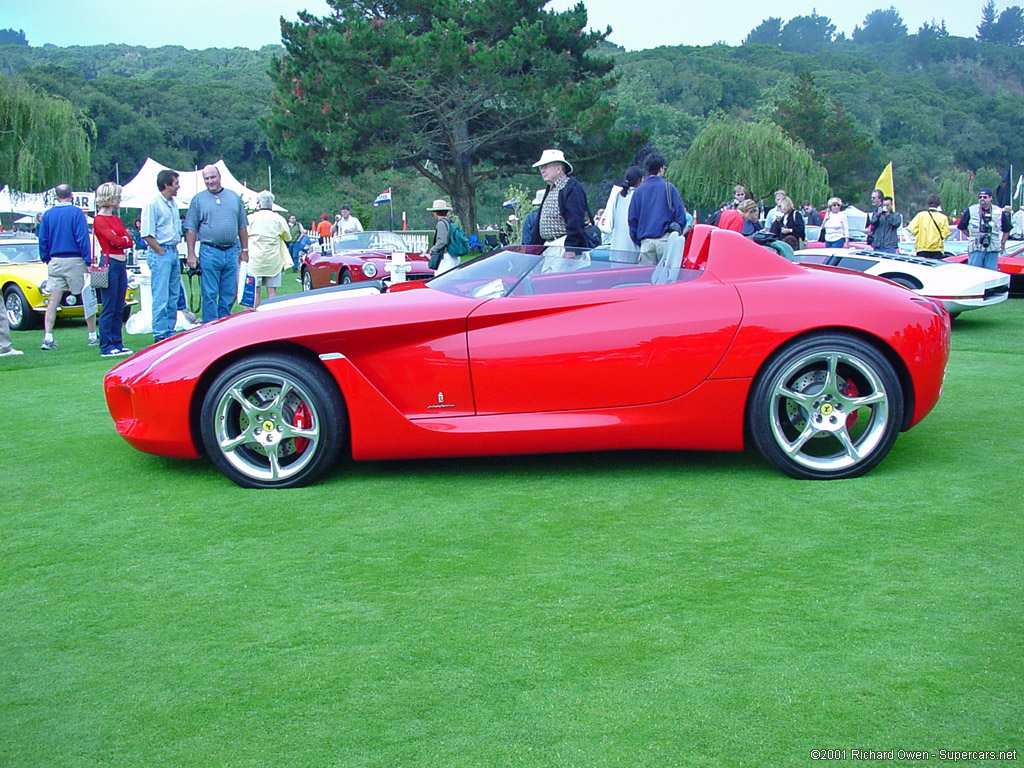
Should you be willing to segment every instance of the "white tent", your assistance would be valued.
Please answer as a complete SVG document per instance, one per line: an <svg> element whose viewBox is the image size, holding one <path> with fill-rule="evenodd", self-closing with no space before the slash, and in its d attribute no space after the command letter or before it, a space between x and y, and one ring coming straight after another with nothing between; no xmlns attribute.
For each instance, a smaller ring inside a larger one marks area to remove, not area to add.
<svg viewBox="0 0 1024 768"><path fill-rule="evenodd" d="M123 185L121 207L141 208L151 201L158 191L156 181L158 173L169 168L157 162L148 157L133 179ZM179 208L183 209L187 208L193 197L205 189L201 170L193 171L178 171L180 187L176 199ZM215 164L221 175L222 186L239 194L248 209L253 210L258 207L257 192L250 189L237 180L222 160L218 160ZM280 211L287 210L275 204L273 210Z"/></svg>
<svg viewBox="0 0 1024 768"><path fill-rule="evenodd" d="M32 194L13 191L6 184L0 191L0 211L31 216L45 211L48 206L44 201L45 193Z"/></svg>

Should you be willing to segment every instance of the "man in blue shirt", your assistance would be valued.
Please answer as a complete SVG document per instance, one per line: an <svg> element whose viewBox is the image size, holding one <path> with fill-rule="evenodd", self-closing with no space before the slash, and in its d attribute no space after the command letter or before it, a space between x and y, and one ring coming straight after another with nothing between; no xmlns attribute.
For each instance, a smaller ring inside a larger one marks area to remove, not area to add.
<svg viewBox="0 0 1024 768"><path fill-rule="evenodd" d="M156 182L159 192L147 206L143 208L140 233L148 247L146 258L151 274L150 278L153 302L152 315L152 329L155 343L174 334L177 316L178 300L181 291L180 264L177 246L181 238L181 228L175 196L180 186L178 173L165 168L158 173Z"/></svg>
<svg viewBox="0 0 1024 768"><path fill-rule="evenodd" d="M50 293L44 317L44 338L41 346L42 350L55 350L57 346L52 334L57 311L66 292L75 295L81 294L85 287L86 268L91 264L91 239L85 214L71 202L73 194L69 185L61 184L55 187L56 204L42 215L38 230L38 241L40 257L48 266L48 284ZM90 345L98 344L95 314L86 317Z"/></svg>
<svg viewBox="0 0 1024 768"><path fill-rule="evenodd" d="M188 266L194 268L198 262L202 272L201 281L203 323L229 315L235 302L239 262L248 262L248 221L244 206L238 194L222 187L220 171L215 165L207 165L201 173L207 189L192 198L185 220ZM199 244L198 260L195 252L197 240Z"/></svg>
<svg viewBox="0 0 1024 768"><path fill-rule="evenodd" d="M648 176L634 192L629 208L628 219L631 239L640 249L639 263L657 264L665 250L669 234L674 231L682 234L686 227L686 210L678 190L663 178L667 165L665 157L660 152L653 152L646 158L645 165Z"/></svg>

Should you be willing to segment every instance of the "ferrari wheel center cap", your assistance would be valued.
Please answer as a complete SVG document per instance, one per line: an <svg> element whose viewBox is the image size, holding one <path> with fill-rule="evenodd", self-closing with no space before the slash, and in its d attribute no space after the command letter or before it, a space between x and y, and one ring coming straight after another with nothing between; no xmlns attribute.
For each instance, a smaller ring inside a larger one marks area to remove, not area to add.
<svg viewBox="0 0 1024 768"><path fill-rule="evenodd" d="M828 416L832 414L834 410L833 404L829 403L824 403L820 408L820 413L824 416Z"/></svg>
<svg viewBox="0 0 1024 768"><path fill-rule="evenodd" d="M264 432L272 432L275 427L274 422L270 420L265 420L261 425Z"/></svg>

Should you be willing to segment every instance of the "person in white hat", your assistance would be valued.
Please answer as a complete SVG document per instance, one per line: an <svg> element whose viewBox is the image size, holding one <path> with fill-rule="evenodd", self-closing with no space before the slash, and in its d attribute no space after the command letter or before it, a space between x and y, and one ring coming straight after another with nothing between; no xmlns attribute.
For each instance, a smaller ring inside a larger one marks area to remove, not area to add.
<svg viewBox="0 0 1024 768"><path fill-rule="evenodd" d="M541 204L537 239L527 244L563 245L567 248L589 249L584 232L588 208L585 190L580 182L571 175L573 168L560 149L546 149L533 167L539 168L543 180L548 186Z"/></svg>
<svg viewBox="0 0 1024 768"><path fill-rule="evenodd" d="M442 199L435 199L431 207L426 208L435 215L435 231L434 240L429 250L429 266L435 270L436 276L453 268L459 264L459 259L452 256L447 252L450 236L452 206Z"/></svg>

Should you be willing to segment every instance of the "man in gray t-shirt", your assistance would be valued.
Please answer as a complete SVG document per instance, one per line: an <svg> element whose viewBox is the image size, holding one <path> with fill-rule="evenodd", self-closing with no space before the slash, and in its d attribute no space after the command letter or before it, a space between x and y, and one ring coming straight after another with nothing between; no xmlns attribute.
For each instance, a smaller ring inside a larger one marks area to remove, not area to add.
<svg viewBox="0 0 1024 768"><path fill-rule="evenodd" d="M214 165L207 165L201 173L207 189L193 197L186 215L185 222L188 266L193 269L197 264L201 267L202 309L203 323L229 315L235 301L239 263L248 261L247 215L241 199L235 192L222 188L220 170ZM196 253L196 242L199 242L198 259Z"/></svg>

